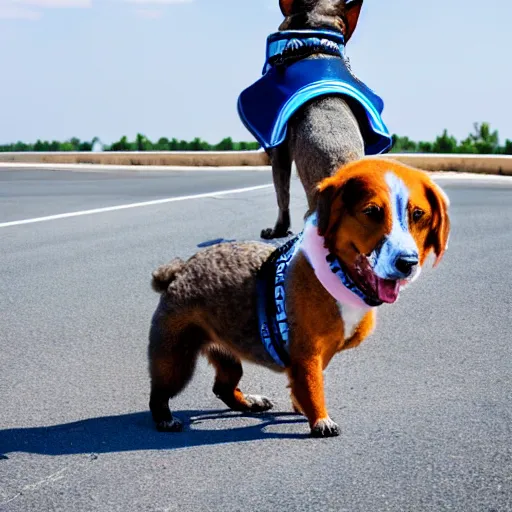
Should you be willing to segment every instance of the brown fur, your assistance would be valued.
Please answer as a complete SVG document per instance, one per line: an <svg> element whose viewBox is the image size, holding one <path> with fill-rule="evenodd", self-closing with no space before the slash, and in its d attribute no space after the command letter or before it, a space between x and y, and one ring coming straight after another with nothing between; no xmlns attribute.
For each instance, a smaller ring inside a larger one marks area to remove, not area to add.
<svg viewBox="0 0 512 512"><path fill-rule="evenodd" d="M280 30L288 30L310 28L326 28L339 31L343 33L345 37L345 42L349 41L356 27L364 0L353 0L347 8L347 0L280 0L280 7L285 19L279 27Z"/></svg>
<svg viewBox="0 0 512 512"><path fill-rule="evenodd" d="M388 196L387 185L384 179L385 172L391 169L406 184L410 194L410 206L412 210L420 209L425 215L417 222L410 221L410 230L418 245L420 266L421 266L432 249L436 255L435 266L439 263L445 251L450 230L450 221L447 213L448 205L439 187L423 172L391 160L367 157L360 161L347 164L342 172L325 179L319 186L319 221L320 233L325 237L327 246L333 252L340 255L346 265L351 266L358 252L367 254L391 228L390 208L385 209L384 221L379 226L369 220L362 211L369 205L384 207ZM358 242L354 245L354 234Z"/></svg>
<svg viewBox="0 0 512 512"><path fill-rule="evenodd" d="M242 358L276 371L283 371L268 354L260 339L257 314L256 273L276 247L257 242L219 244L201 251L187 261L175 260L158 268L153 274L153 288L162 295L152 320L148 353L151 378L150 408L158 430L181 430L181 423L173 417L167 402L184 388L192 376L198 355L204 354L216 370L213 392L231 408L238 411L264 411L273 406L265 397L246 395L237 387L242 375ZM361 216L369 201L381 203L383 208L389 208L383 189L383 176L387 170L392 170L406 182L411 192L410 213L419 205L426 210L423 220L414 227L414 237L420 248L422 263L432 250L439 259L446 244L449 227L446 199L426 174L398 163L376 159L364 159L347 166L321 184L318 211L320 225L333 252L349 266L353 258L353 245L369 250L385 233L386 220L380 225L370 223ZM329 417L325 403L322 373L337 352L358 346L375 328L375 309L364 315L352 335L345 340L343 319L335 300L319 282L304 255L300 252L293 261L286 279L287 307L290 330L290 364L287 370L294 410L303 412L308 419L312 434L318 436L338 435L340 429Z"/></svg>

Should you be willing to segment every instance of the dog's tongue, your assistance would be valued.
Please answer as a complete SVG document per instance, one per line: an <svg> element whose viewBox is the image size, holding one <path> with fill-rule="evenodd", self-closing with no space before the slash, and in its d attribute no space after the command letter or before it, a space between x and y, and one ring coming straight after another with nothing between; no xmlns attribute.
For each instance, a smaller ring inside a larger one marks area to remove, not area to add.
<svg viewBox="0 0 512 512"><path fill-rule="evenodd" d="M397 300L400 288L400 284L398 280L389 280L377 278L377 290L377 294L379 298L382 302L389 303L393 303Z"/></svg>

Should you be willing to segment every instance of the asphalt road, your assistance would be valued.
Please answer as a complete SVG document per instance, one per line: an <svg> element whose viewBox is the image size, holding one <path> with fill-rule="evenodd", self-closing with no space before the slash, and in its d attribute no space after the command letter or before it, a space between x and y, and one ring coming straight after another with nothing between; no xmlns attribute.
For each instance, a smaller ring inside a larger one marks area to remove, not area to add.
<svg viewBox="0 0 512 512"><path fill-rule="evenodd" d="M148 324L159 297L149 288L150 271L173 257L191 255L199 242L220 237L249 239L274 222L276 210L273 188L131 208L0 228L0 510L13 511L366 511L459 511L498 512L512 511L512 331L511 326L512 182L441 181L452 201L453 232L447 256L438 269L428 269L395 305L381 308L377 332L357 349L337 356L326 372L326 391L330 415L342 426L342 436L325 440L309 439L307 422L291 413L285 378L246 363L242 389L269 396L277 405L271 413L251 416L228 412L212 393L213 370L202 361L191 384L171 405L176 414L189 423L187 431L176 435L155 432L147 408L149 385L146 364ZM0 224L37 217L271 183L268 172L121 174L26 171L0 171ZM293 180L293 225L300 229L305 202L300 184Z"/></svg>

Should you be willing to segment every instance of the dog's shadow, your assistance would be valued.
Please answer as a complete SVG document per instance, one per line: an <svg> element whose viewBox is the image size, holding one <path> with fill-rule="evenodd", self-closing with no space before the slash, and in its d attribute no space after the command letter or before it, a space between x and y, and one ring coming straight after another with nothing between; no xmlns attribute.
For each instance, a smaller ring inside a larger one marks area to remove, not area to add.
<svg viewBox="0 0 512 512"><path fill-rule="evenodd" d="M267 427L306 422L305 418L289 412L270 412L259 414L242 414L227 410L215 410L205 411L190 410L179 412L178 417L185 422L185 431L178 433L162 433L155 430L149 411L113 416L106 416L46 427L20 428L0 430L0 459L7 459L9 453L20 452L49 455L94 454L143 450L166 450L227 443L282 438L294 439L308 437L308 433L293 433L265 431ZM208 429L207 421L227 418L231 424L238 419L243 422L245 426L226 429ZM248 418L258 423L246 426Z"/></svg>

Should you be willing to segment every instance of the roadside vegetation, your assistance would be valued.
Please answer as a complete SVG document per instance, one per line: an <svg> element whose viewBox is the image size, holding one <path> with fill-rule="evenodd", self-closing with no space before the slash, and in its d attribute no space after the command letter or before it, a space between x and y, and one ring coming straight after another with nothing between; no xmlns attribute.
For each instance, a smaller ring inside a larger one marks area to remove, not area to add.
<svg viewBox="0 0 512 512"><path fill-rule="evenodd" d="M237 142L228 137L216 144L211 144L198 138L191 141L179 140L175 138L170 139L163 137L154 142L139 132L134 140L130 140L125 136L110 145L104 144L96 137L90 141L82 141L76 137L63 142L38 140L34 143L25 143L20 141L10 144L0 145L0 152L41 152L90 151L94 150L109 151L232 151L257 150L261 146L256 142ZM432 141L414 141L405 136L393 135L393 147L391 152L402 153L443 153L480 154L512 154L512 141L507 138L501 146L498 131L493 131L488 123L475 123L472 132L464 139L459 141L445 130Z"/></svg>

